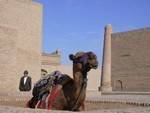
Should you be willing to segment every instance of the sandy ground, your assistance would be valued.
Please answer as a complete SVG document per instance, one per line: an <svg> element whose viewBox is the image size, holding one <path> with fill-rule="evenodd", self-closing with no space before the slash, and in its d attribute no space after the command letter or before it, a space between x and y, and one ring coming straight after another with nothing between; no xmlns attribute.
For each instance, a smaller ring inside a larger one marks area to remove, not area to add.
<svg viewBox="0 0 150 113"><path fill-rule="evenodd" d="M118 96L114 95L109 95L101 96L98 92L96 93L97 92L93 93L87 94L87 101L89 101L85 103L86 111L85 111L83 112L91 113L150 113L150 107L145 107L134 105L122 103L119 103L119 101L126 101L128 100L146 102L150 102L150 97L149 95L145 96L141 95L140 96L130 95L122 95ZM37 110L33 109L25 108L25 105L27 101L28 101L30 97L28 94L16 95L15 94L11 95L7 95L3 94L4 95L0 95L0 113L48 113L49 111L45 110L35 109ZM70 111L50 111L51 113L67 113ZM102 102L105 100L115 101L118 103L110 102ZM93 101L95 102L88 102L90 101L94 100Z"/></svg>
<svg viewBox="0 0 150 113"><path fill-rule="evenodd" d="M116 103L104 103L98 102L100 103L95 103L85 102L85 107L86 109L84 110L89 111L93 110L106 109L111 109L126 108L137 108L137 106L133 105L124 104ZM4 100L0 102L1 107L2 106L6 106L17 107L26 108L26 104L28 99L21 99L9 98L11 99Z"/></svg>
<svg viewBox="0 0 150 113"><path fill-rule="evenodd" d="M53 110L53 111L44 110L36 109L37 110L26 108L15 107L5 106L0 106L0 113L70 113L70 111L62 111L56 110L58 111ZM125 108L119 109L120 108L116 109L101 109L97 110L85 111L80 112L82 113L150 113L150 108Z"/></svg>

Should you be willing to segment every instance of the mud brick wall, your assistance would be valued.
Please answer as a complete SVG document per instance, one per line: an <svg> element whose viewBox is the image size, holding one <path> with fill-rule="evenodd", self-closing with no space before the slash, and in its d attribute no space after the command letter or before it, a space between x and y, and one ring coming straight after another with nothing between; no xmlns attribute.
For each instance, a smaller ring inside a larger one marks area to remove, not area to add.
<svg viewBox="0 0 150 113"><path fill-rule="evenodd" d="M111 43L112 41L112 71L112 81L113 91L140 91L150 91L150 28L144 28L146 29L133 30L133 31L117 33L113 33L112 36Z"/></svg>

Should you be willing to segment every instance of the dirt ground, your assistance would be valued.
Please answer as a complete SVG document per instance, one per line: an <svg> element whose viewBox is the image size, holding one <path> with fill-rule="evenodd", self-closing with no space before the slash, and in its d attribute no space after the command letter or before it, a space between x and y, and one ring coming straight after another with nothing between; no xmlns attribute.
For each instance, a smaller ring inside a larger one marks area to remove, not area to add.
<svg viewBox="0 0 150 113"><path fill-rule="evenodd" d="M125 108L135 108L138 106L132 105L123 104L117 103L93 103L85 102L85 107L86 111L94 110L105 109L118 109L122 108L120 109ZM19 99L21 98L8 97L10 98L6 97L8 98L1 98L0 101L0 105L9 106L17 107L21 107L25 108L26 106L26 104L29 99L30 98L25 98Z"/></svg>

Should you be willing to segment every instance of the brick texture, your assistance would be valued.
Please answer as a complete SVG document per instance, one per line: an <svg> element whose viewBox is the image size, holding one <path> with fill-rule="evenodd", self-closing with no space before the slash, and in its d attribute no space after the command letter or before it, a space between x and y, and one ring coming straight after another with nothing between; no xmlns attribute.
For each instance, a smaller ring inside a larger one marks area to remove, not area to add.
<svg viewBox="0 0 150 113"><path fill-rule="evenodd" d="M144 29L140 29L127 32L115 33L112 34L112 82L113 90L116 91L150 91L150 49L150 28L146 28ZM121 87L121 83L122 85L122 90Z"/></svg>
<svg viewBox="0 0 150 113"><path fill-rule="evenodd" d="M38 79L40 78L41 60L41 50L42 22L42 6L39 4L31 1L29 2L21 2L18 0L3 0L1 1L0 2L0 79L0 90L5 92L10 91L18 91L20 77L23 75L23 70L28 70L29 74L32 78L33 83Z"/></svg>

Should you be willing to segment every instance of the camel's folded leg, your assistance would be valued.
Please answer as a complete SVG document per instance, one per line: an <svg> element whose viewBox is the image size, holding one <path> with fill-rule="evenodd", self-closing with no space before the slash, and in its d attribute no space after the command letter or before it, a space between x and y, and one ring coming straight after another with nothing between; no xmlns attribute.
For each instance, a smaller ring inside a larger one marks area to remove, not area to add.
<svg viewBox="0 0 150 113"><path fill-rule="evenodd" d="M83 102L80 107L80 111L85 111L85 103Z"/></svg>
<svg viewBox="0 0 150 113"><path fill-rule="evenodd" d="M27 102L26 107L31 108L35 108L36 104L37 106L38 99L35 97L33 97Z"/></svg>

